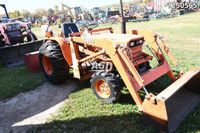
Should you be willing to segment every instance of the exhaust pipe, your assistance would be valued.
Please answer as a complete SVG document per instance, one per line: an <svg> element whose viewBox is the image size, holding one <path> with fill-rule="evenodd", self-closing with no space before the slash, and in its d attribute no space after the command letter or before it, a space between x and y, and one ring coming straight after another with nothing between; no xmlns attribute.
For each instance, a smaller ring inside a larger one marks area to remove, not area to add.
<svg viewBox="0 0 200 133"><path fill-rule="evenodd" d="M121 14L122 19L121 26L121 32L122 34L126 34L126 22L124 18L123 9L123 4L122 0L120 0Z"/></svg>

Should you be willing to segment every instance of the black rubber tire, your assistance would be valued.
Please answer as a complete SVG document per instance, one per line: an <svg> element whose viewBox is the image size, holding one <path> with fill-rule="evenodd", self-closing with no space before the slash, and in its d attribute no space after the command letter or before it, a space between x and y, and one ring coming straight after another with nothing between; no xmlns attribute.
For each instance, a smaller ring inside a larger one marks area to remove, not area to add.
<svg viewBox="0 0 200 133"><path fill-rule="evenodd" d="M121 88L122 88L120 84L119 83L119 78L112 73L104 71L100 71L95 73L94 73L90 81L91 83L91 88L92 88L94 93L97 97L100 100L107 103L113 103L115 102L120 98L121 94ZM108 85L110 88L111 93L109 97L105 99L98 95L98 94L95 88L95 82L99 79L104 80Z"/></svg>
<svg viewBox="0 0 200 133"><path fill-rule="evenodd" d="M48 81L53 84L60 84L64 82L67 78L69 75L69 66L66 60L65 60L61 50L59 44L55 43L51 41L47 41L40 47L39 52L39 57L40 65L45 76ZM50 60L52 65L53 71L54 72L50 75L46 72L43 66L43 57L44 55L48 57L49 57Z"/></svg>
<svg viewBox="0 0 200 133"><path fill-rule="evenodd" d="M32 40L32 39L30 35L28 35L27 38L27 42L33 41ZM33 33L29 33L32 34L34 40L38 40L35 34Z"/></svg>

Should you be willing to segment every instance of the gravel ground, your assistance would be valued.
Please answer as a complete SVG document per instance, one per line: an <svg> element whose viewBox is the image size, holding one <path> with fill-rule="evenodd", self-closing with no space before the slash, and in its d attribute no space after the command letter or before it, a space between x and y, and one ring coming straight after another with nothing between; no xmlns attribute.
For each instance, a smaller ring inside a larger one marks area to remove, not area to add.
<svg viewBox="0 0 200 133"><path fill-rule="evenodd" d="M76 88L76 84L74 82L68 81L64 84L60 85L56 85L56 86L49 83L46 83L32 91L24 93L22 93L12 98L5 101L0 101L0 133L11 133L9 132L15 133L24 132L31 127L35 125L42 124L43 124L48 121L51 117L57 113L59 109L64 103L67 99L68 95Z"/></svg>

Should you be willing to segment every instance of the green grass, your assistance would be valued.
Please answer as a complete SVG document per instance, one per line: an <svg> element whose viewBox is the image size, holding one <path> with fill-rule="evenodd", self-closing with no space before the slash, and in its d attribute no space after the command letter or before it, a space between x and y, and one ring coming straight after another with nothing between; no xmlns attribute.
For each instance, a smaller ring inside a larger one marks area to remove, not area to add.
<svg viewBox="0 0 200 133"><path fill-rule="evenodd" d="M0 62L0 101L3 100L7 99L5 98L10 98L22 92L24 92L32 90L46 82L46 80L43 75L42 72L33 73L29 72L28 71L24 65L16 67L10 68L9 69L4 67L1 61ZM32 32L36 35L38 39L43 39L44 37L44 35L42 33L41 27L33 27L32 30ZM60 29L57 28L57 26L51 26L52 30L57 34L59 33Z"/></svg>
<svg viewBox="0 0 200 133"><path fill-rule="evenodd" d="M36 88L46 82L46 80L41 72L34 73L28 72L27 68L23 65L17 67L9 68L5 68L0 60L0 101L5 99L10 98L22 92L24 92L32 90ZM38 39L43 39L44 37L44 36L40 27L33 27L32 30L33 33L35 33ZM61 29L56 29L56 26L52 26L54 27L51 29L59 31Z"/></svg>
<svg viewBox="0 0 200 133"><path fill-rule="evenodd" d="M61 132L65 131L70 132L123 132L124 129L133 131L134 132L141 132L144 128L147 132L150 131L150 128L146 127L142 121L141 114L136 110L138 110L137 106L134 106L134 102L131 98L129 94L125 94L118 103L114 104L106 104L100 101L94 96L92 91L89 86L89 81L83 81L79 82L79 86L76 91L69 96L69 99L56 117L53 117L51 122L40 127L31 129L31 131L36 132Z"/></svg>
<svg viewBox="0 0 200 133"><path fill-rule="evenodd" d="M9 68L5 68L0 59L0 101L5 99L10 98L22 92L24 92L32 90L46 82L46 80L43 75L42 72L33 73L29 72L25 66L26 65L21 65L21 66ZM34 27L33 29L32 27L32 32L35 33L38 39L43 39L44 37L43 35L40 27Z"/></svg>
<svg viewBox="0 0 200 133"><path fill-rule="evenodd" d="M120 132L154 132L153 130L144 124L141 113L138 112L138 108L131 97L127 89L125 87L122 92L122 96L118 102L114 104L106 104L98 100L94 95L90 87L90 81L77 81L78 88L70 95L68 100L56 116L53 117L48 123L29 130L31 132L76 132ZM180 66L185 70L189 70L192 66L193 67L199 68L200 64L200 40L199 36L200 32L200 13L195 13L165 20L156 20L147 22L135 23L127 23L127 29L148 29L156 32L164 36L165 41L168 46L180 62ZM200 103L185 119L179 127L176 132L183 132L192 133L190 132L200 133ZM155 94L157 94L172 83L166 75L147 86L148 90L149 90ZM115 25L106 24L106 25L100 27L108 27L112 26L114 29L119 30L120 26L119 24ZM173 66L172 68L176 75L178 74L177 69ZM144 97L144 91L139 91L140 95ZM171 60L169 65L172 65Z"/></svg>
<svg viewBox="0 0 200 133"><path fill-rule="evenodd" d="M3 99L9 98L16 95L17 94L22 93L20 92L25 92L36 88L37 87L41 85L46 81L44 77L41 72L34 73L28 72L27 68L23 65L21 66L10 68L9 69L2 66L0 66L0 100L5 100Z"/></svg>

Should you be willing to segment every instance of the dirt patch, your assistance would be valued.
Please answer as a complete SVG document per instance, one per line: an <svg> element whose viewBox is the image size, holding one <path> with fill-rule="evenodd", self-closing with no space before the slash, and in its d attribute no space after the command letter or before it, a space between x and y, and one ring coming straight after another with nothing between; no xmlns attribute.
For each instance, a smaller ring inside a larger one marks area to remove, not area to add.
<svg viewBox="0 0 200 133"><path fill-rule="evenodd" d="M60 85L56 85L56 86L49 83L45 83L44 85L39 87L33 91L22 93L11 99L1 102L0 103L0 133L5 133L12 132L16 133L21 132L19 133L24 132L29 128L35 125L42 124L48 121L48 119L52 117L52 115L55 115L59 109L64 103L67 99L68 95L76 88L76 84L70 81L68 81L64 84Z"/></svg>

